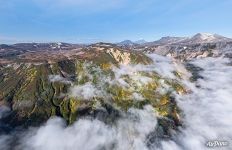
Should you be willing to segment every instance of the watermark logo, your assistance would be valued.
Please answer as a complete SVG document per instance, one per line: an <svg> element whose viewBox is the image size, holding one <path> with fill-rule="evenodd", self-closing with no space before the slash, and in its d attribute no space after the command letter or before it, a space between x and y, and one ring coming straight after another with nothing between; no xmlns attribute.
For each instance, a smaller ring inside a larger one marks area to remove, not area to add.
<svg viewBox="0 0 232 150"><path fill-rule="evenodd" d="M218 147L225 147L229 146L229 142L227 141L223 141L216 140L212 141L208 141L206 144L207 147L213 147L211 148Z"/></svg>

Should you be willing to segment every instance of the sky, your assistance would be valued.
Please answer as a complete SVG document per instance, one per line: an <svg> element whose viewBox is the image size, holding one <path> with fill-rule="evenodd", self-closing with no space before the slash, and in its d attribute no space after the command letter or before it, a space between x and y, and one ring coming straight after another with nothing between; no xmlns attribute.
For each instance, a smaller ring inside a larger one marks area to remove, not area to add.
<svg viewBox="0 0 232 150"><path fill-rule="evenodd" d="M232 0L142 0L57 0L0 0L0 43L38 42L58 42L81 43L87 43L103 41L106 42L116 42L128 39L135 41L143 39L149 41L156 40L164 36L191 36L200 32L215 33L223 35L228 37L232 37Z"/></svg>

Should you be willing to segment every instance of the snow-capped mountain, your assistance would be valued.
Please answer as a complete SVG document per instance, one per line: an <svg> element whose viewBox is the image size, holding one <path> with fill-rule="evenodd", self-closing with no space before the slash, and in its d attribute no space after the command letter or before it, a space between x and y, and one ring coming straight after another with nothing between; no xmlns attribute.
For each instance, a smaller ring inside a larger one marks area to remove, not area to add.
<svg viewBox="0 0 232 150"><path fill-rule="evenodd" d="M183 43L187 43L191 44L198 43L210 43L223 42L232 41L232 39L227 38L223 36L217 34L203 33L199 33L195 35L190 38L189 38L181 42Z"/></svg>
<svg viewBox="0 0 232 150"><path fill-rule="evenodd" d="M170 37L172 36L163 37L157 41L145 43L149 46L154 45L161 45L184 44L191 44L208 43L226 42L232 41L232 39L216 34L204 33L197 33L197 34L191 37Z"/></svg>
<svg viewBox="0 0 232 150"><path fill-rule="evenodd" d="M145 48L143 50L144 52L149 53L156 53L161 55L170 56L178 59L185 60L190 60L194 58L205 57L217 57L219 56L232 57L232 39L216 34L203 33L199 33L191 37L182 38L174 37L164 37L157 41L153 42L147 43Z"/></svg>

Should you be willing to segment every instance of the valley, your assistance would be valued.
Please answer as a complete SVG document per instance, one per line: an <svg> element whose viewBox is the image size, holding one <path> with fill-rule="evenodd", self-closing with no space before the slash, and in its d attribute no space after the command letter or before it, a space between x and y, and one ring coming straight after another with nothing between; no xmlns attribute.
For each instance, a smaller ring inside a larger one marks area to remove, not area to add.
<svg viewBox="0 0 232 150"><path fill-rule="evenodd" d="M184 134L192 134L191 130L201 131L194 125L188 125L192 117L200 122L206 128L212 131L203 118L190 113L206 113L198 100L209 101L206 95L217 94L224 87L212 88L210 84L215 86L221 82L225 83L225 92L229 97L231 88L227 83L231 83L230 77L231 73L232 40L223 36L201 33L189 38L181 37L166 37L154 42L139 41L139 43L128 41L117 43L73 44L63 43L24 43L9 45L0 45L0 133L8 142L7 149L35 149L37 145L33 145L10 144L12 142L20 142L21 133L31 128L35 128L38 135L44 133L49 127L59 128L60 134L65 136L68 129L76 131L78 139L80 133L78 128L82 129L84 124L101 131L101 135L93 134L98 131L93 130L92 136L102 136L102 138L109 138L107 133L113 134L117 138L102 143L97 143L93 149L122 149L126 147L136 149L140 146L144 149L150 149L154 147L165 148L165 143L174 142L176 147L189 147L188 143L181 144L178 140L182 138L192 141ZM212 81L212 76L220 75L221 80ZM215 137L225 134L219 131L215 131ZM38 145L43 149L49 149L49 145ZM227 104L227 97L218 96ZM228 124L220 121L218 125L223 127ZM122 143L121 139L125 138L126 145L120 147ZM231 109L227 108L221 113L229 113ZM35 136L31 136L36 142L41 141ZM13 134L17 133L16 138L12 138ZM226 133L225 138L232 136ZM195 139L201 148L200 142ZM213 110L212 114L218 115ZM219 100L212 97L211 100ZM210 67L215 68L213 72ZM126 128L128 125L131 129ZM53 138L52 134L48 134Z"/></svg>

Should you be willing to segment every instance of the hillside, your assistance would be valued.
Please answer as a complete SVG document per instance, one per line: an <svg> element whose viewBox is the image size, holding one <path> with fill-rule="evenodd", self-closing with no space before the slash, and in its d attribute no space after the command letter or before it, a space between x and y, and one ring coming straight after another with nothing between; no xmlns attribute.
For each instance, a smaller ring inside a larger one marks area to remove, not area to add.
<svg viewBox="0 0 232 150"><path fill-rule="evenodd" d="M230 94L231 57L232 45L230 41L209 42L204 38L207 42L182 43L184 39L168 37L160 40L158 45L147 44L134 45L129 47L110 43L97 43L89 45L60 44L55 48L50 47L58 44L25 43L10 45L1 45L0 56L0 136L6 144L8 149L34 149L38 148L48 149L60 147L51 143L61 143L61 149L72 148L72 145L83 145L84 141L79 141L81 136L96 138L100 137L105 142L101 145L101 140L95 140L97 149L115 149L137 147L136 141L142 144L143 149L152 149L156 147L162 147L163 143L173 142L179 147L186 147L177 141L185 137L187 145L192 140L190 134L197 140L202 128L194 122L198 122L202 125L204 130L214 131L216 127L211 127L212 122L209 118L214 118L218 115L217 106L213 103L228 103L227 99ZM202 131L199 138L207 140L211 135ZM230 108L219 109L221 113L230 112ZM67 140L57 142L57 137L67 137ZM226 122L218 121L221 127L227 126ZM217 135L222 134L220 130L215 130ZM49 140L49 144L43 144L45 139ZM213 109L204 109L209 105ZM219 93L225 92L226 97ZM23 146L24 140L29 141ZM172 42L181 40L181 43ZM43 135L47 138L41 139Z"/></svg>
<svg viewBox="0 0 232 150"><path fill-rule="evenodd" d="M69 125L78 119L87 116L97 118L107 123L111 123L129 109L133 107L141 109L148 104L154 107L154 112L159 113L160 118L159 122L163 136L169 136L172 129L176 130L179 125L181 125L180 112L171 93L175 92L183 95L186 91L178 80L165 77L149 67L155 67L153 59L139 52L128 51L118 48L111 44L99 43L79 50L76 52L72 51L70 56L58 57L61 54L57 54L49 58L46 53L32 54L37 56L32 58L30 52L26 53L16 58L8 58L11 63L2 65L0 69L0 104L9 107L11 110L7 116L2 119L4 123L12 127L22 126L27 127L32 125L38 126L53 116L58 116L64 118ZM170 89L165 92L160 91L163 87Z"/></svg>

